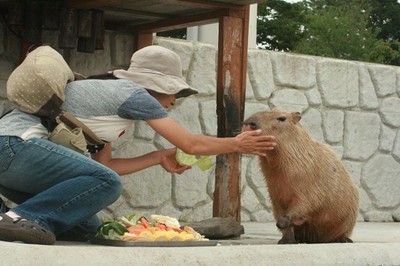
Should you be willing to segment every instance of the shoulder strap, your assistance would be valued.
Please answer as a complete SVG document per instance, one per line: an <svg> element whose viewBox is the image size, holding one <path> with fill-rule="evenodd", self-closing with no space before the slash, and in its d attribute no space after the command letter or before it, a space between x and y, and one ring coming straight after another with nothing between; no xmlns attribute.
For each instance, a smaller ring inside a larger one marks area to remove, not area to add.
<svg viewBox="0 0 400 266"><path fill-rule="evenodd" d="M119 79L117 78L111 73L104 73L106 74L93 75L86 78L89 79L101 79L105 80L112 79Z"/></svg>

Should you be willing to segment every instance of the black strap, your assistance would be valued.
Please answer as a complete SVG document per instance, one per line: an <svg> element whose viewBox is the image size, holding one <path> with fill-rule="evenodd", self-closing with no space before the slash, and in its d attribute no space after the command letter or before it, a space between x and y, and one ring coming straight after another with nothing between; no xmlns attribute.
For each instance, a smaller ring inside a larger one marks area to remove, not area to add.
<svg viewBox="0 0 400 266"><path fill-rule="evenodd" d="M48 131L49 133L53 131L58 124L56 120L54 119L47 118L43 117L40 117L41 123Z"/></svg>
<svg viewBox="0 0 400 266"><path fill-rule="evenodd" d="M92 154L96 153L102 150L105 146L105 144L102 144L98 145L87 145L88 152Z"/></svg>
<svg viewBox="0 0 400 266"><path fill-rule="evenodd" d="M111 73L106 73L104 74L93 75L86 78L89 79L100 79L104 80L113 79L119 79L117 78Z"/></svg>

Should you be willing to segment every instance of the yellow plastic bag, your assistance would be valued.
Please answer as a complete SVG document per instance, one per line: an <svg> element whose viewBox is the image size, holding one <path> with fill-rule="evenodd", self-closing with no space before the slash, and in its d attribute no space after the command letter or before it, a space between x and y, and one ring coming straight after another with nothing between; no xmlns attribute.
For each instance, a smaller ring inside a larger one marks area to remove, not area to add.
<svg viewBox="0 0 400 266"><path fill-rule="evenodd" d="M186 153L179 149L177 149L176 158L179 164L184 165L194 166L195 165L197 166L203 171L210 169L214 164L210 157L210 156L191 155Z"/></svg>

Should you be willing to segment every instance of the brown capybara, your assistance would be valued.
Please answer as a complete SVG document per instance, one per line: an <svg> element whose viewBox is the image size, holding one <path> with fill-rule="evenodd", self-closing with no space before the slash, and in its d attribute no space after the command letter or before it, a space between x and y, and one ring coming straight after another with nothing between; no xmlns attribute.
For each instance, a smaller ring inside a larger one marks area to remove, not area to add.
<svg viewBox="0 0 400 266"><path fill-rule="evenodd" d="M357 219L359 208L359 201L358 190L341 161L330 148L323 144L312 140L308 134L299 123L301 117L300 113L293 113L277 111L258 112L244 121L243 130L254 130L261 129L262 134L275 136L277 145L273 150L267 152L265 157L260 156L260 166L266 181L277 226L282 233L282 239L279 240L278 244L307 243L352 242L350 238Z"/></svg>

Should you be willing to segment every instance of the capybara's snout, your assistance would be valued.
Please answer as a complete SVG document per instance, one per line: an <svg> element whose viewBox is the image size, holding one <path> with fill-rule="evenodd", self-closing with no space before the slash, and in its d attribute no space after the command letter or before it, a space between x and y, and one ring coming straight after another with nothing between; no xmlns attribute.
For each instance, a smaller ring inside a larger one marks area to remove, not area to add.
<svg viewBox="0 0 400 266"><path fill-rule="evenodd" d="M259 123L258 122L256 118L252 117L251 117L247 119L243 122L242 131L248 131L260 129Z"/></svg>

